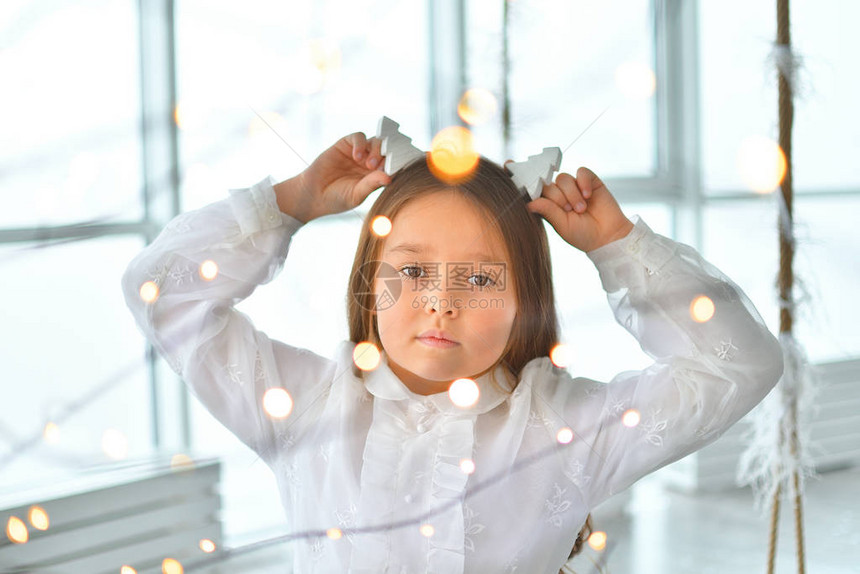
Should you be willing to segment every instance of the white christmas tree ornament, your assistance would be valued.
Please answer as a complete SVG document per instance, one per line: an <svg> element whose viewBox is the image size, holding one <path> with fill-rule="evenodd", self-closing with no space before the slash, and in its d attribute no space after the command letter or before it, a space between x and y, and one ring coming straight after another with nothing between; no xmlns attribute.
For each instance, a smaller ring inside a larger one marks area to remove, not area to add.
<svg viewBox="0 0 860 574"><path fill-rule="evenodd" d="M425 157L425 153L411 144L411 139L400 132L398 123L383 115L378 123L377 137L381 139L381 153L385 158L384 170L386 174L391 175L415 160Z"/></svg>
<svg viewBox="0 0 860 574"><path fill-rule="evenodd" d="M506 164L506 168L511 174L512 179L517 188L534 200L541 196L543 185L552 182L553 174L559 169L562 157L562 153L559 147L543 148L542 154L530 156L527 161L510 163Z"/></svg>

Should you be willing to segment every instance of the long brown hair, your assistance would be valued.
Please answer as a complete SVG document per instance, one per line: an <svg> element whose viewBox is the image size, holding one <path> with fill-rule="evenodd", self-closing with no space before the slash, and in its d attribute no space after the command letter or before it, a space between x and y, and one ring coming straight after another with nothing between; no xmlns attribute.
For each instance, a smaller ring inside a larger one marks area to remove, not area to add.
<svg viewBox="0 0 860 574"><path fill-rule="evenodd" d="M484 217L488 226L504 240L511 266L505 277L517 295L517 311L509 340L497 363L490 368L491 374L500 362L511 379L510 389L516 387L522 369L531 359L547 356L558 340L558 322L555 304L548 239L541 217L525 209L528 198L515 187L510 177L501 166L482 157L474 171L466 178L455 183L444 182L433 174L426 161L416 161L397 172L372 206L362 226L348 287L347 310L350 340L355 343L367 341L381 347L375 311L374 281L385 240L372 231L370 225L377 216L384 216L393 222L397 214L412 200L432 192L453 191L470 201ZM361 379L363 372L353 365L353 373Z"/></svg>

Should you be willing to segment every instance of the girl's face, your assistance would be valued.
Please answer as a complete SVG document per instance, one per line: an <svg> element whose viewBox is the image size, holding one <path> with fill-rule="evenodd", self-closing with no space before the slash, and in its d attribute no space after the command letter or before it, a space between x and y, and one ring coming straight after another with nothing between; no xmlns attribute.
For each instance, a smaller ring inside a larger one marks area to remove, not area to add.
<svg viewBox="0 0 860 574"><path fill-rule="evenodd" d="M501 356L510 336L517 309L517 298L509 272L511 268L504 242L485 222L477 208L456 192L442 191L421 196L405 205L394 219L392 230L385 240L380 266L374 285L377 302L377 324L382 345L388 357L389 366L410 390L418 394L427 395L446 391L453 380L464 377L475 378L485 373ZM387 290L391 293L391 276L395 271L400 278L400 292L395 301L378 298ZM423 337L425 332L439 331L454 342L446 344Z"/></svg>

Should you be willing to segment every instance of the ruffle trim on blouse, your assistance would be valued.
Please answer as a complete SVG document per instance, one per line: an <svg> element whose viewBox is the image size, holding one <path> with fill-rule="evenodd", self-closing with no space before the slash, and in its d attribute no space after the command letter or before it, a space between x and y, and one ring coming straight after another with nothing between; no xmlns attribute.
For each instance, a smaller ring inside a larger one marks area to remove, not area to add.
<svg viewBox="0 0 860 574"><path fill-rule="evenodd" d="M365 375L365 386L377 398L392 400L408 400L432 404L441 413L457 415L461 414L476 415L488 412L503 402L509 396L492 385L489 372L474 380L479 389L479 396L477 402L472 406L463 408L453 404L447 392L442 392L425 396L414 393L394 374L388 363L387 353L383 350L381 354L381 360L377 368ZM504 381L504 368L500 365L495 370L495 377L497 381ZM350 344L355 345L346 341L341 345Z"/></svg>
<svg viewBox="0 0 860 574"><path fill-rule="evenodd" d="M351 563L355 572L382 572L390 561L392 538L396 538L395 532L410 529L417 534L423 525L431 525L434 531L428 538L428 551L426 555L426 572L460 573L464 568L464 545L465 531L463 502L468 476L460 469L460 460L473 457L475 415L445 416L433 431L438 437L434 460L430 498L425 515L397 515L399 498L392 487L404 481L399 475L405 434L409 432L400 418L400 407L394 401L376 400L374 406L374 420L370 430L364 452L358 516L368 517L358 526L363 528L388 525L392 528L360 535L352 551ZM414 524L404 524L411 518L416 519Z"/></svg>
<svg viewBox="0 0 860 574"><path fill-rule="evenodd" d="M432 527L432 534L427 537L423 563L416 572L462 573L465 565L465 530L464 497L469 476L460 467L461 460L473 458L475 430L477 412L501 403L505 397L488 392L478 409L441 409L439 403L453 406L445 393L427 397L413 394L391 371L385 360L375 371L365 374L365 384L375 399L373 403L373 419L364 449L358 516L364 517L358 528L380 527L380 531L358 535L352 551L350 572L381 572L401 562L396 555L399 549L391 547L405 532L409 537L429 534L420 527L427 525ZM429 446L433 459L429 497L423 506L403 515L402 494L394 485L402 487L414 478L400 476L405 439L417 431L408 425L407 405L419 401L438 414L428 430L435 439L435 447ZM416 557L403 557L404 564Z"/></svg>
<svg viewBox="0 0 860 574"><path fill-rule="evenodd" d="M471 459L473 454L475 423L476 415L456 417L445 417L438 426L439 437L437 451L434 463L430 509L436 513L428 519L427 523L434 527L434 533L429 539L430 550L427 557L428 572L462 572L464 568L464 554L465 526L463 505L465 491L469 475L460 468L460 460Z"/></svg>
<svg viewBox="0 0 860 574"><path fill-rule="evenodd" d="M404 426L396 413L396 405L388 401L375 401L373 422L369 431L363 455L363 463L361 475L361 493L358 508L358 515L365 518L356 526L363 528L390 525L398 520L395 514L396 499L392 494L392 486L398 482L398 463L402 457ZM381 528L379 532L364 533L357 537L352 550L351 565L351 572L381 572L388 560L390 549L391 530Z"/></svg>

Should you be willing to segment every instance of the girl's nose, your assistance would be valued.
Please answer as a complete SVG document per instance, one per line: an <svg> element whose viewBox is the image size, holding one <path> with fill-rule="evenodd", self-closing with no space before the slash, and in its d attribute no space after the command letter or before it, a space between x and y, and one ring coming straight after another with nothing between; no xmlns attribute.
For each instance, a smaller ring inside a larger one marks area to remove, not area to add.
<svg viewBox="0 0 860 574"><path fill-rule="evenodd" d="M451 297L443 297L440 293L440 295L431 296L425 308L429 314L441 313L451 317L455 317L459 315L459 310L456 305L456 301Z"/></svg>

